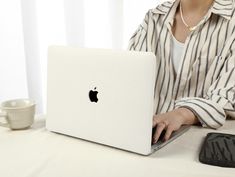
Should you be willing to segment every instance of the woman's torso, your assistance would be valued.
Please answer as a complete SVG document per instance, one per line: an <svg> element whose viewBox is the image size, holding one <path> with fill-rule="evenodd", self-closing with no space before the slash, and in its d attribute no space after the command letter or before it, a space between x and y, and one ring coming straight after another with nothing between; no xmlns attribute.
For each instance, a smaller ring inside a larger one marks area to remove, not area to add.
<svg viewBox="0 0 235 177"><path fill-rule="evenodd" d="M146 43L140 45L140 50L150 51L155 53L157 61L157 76L155 92L156 104L156 112L160 113L162 112L166 112L173 109L175 100L185 97L205 97L211 84L218 78L222 68L226 63L226 57L231 51L226 51L232 40L231 37L235 28L234 11L232 0L229 0L227 6L223 6L219 4L214 4L211 9L195 30L188 35L185 41L185 46L183 49L181 58L179 60L179 68L177 73L173 73L172 52L171 48L173 37L172 30L173 21L178 1L174 2L167 2L150 11L149 12L146 18L146 24L142 24L143 26L147 24L146 34Z"/></svg>

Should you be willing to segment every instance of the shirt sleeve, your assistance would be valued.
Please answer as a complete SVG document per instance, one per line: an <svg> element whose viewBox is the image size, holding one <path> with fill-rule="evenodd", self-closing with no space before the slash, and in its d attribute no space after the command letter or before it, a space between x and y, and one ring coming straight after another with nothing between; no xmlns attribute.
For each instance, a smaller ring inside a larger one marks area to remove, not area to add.
<svg viewBox="0 0 235 177"><path fill-rule="evenodd" d="M129 42L128 49L128 50L143 51L147 51L146 42L147 32L149 17L149 11L145 16L144 20L143 21L139 26L135 32L132 36Z"/></svg>
<svg viewBox="0 0 235 177"><path fill-rule="evenodd" d="M228 117L235 119L235 43L230 49L228 53L230 53L225 57L225 61L221 70L219 76L215 82L210 86L206 94L205 98L191 97L183 98L175 101L175 108L185 107L191 110L197 117L201 123L203 127L207 127L216 129L220 127L225 123L225 119Z"/></svg>

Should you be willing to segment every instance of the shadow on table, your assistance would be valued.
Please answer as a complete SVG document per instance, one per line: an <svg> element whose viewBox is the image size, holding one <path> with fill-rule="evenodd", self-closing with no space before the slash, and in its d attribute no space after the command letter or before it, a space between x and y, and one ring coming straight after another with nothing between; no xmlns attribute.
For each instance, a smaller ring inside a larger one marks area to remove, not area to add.
<svg viewBox="0 0 235 177"><path fill-rule="evenodd" d="M44 128L46 124L46 120L41 118L37 118L39 119L36 119L31 127L33 129L39 129Z"/></svg>

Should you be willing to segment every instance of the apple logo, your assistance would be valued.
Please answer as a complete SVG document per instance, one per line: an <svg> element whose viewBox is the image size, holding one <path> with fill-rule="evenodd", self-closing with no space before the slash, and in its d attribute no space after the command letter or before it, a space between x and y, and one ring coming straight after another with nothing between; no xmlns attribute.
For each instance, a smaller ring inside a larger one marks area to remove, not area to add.
<svg viewBox="0 0 235 177"><path fill-rule="evenodd" d="M98 91L96 91L96 87L95 86L94 90L90 90L89 93L89 98L91 102L93 102L97 103L98 102L98 98L97 97Z"/></svg>

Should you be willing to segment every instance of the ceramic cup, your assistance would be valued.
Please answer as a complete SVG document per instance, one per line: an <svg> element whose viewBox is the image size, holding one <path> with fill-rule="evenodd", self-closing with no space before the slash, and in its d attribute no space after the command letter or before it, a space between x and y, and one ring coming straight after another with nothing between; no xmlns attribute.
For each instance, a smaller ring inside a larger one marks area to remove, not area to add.
<svg viewBox="0 0 235 177"><path fill-rule="evenodd" d="M33 124L34 120L35 113L35 109L36 105L34 101L27 99L18 99L16 100L9 100L1 103L0 108L0 117L4 117L6 120L6 122L0 121L0 126L2 126L7 127L13 130L24 129L25 129L29 127Z"/></svg>

